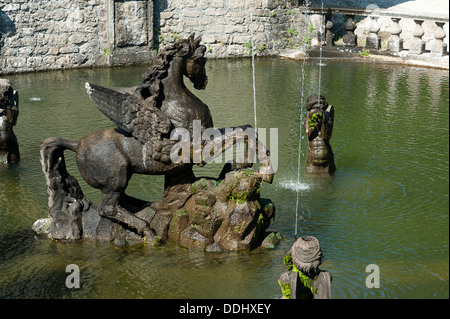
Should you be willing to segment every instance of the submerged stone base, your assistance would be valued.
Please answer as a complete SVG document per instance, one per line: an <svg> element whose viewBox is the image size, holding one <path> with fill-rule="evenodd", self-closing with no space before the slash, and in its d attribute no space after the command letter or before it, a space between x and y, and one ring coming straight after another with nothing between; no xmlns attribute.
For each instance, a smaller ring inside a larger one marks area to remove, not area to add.
<svg viewBox="0 0 450 319"><path fill-rule="evenodd" d="M266 231L275 215L275 207L270 200L260 198L260 189L261 179L252 169L240 169L226 174L224 179L203 178L190 182L182 183L167 187L165 191L163 200L150 203L136 212L135 216L145 220L155 232L156 236L150 240L114 221L100 216L95 207L85 198L70 204L68 209L72 214L65 213L61 210L51 212L52 217L36 221L33 226L33 230L38 233L44 234L53 239L75 241L84 239L105 242L111 242L119 246L147 243L156 244L169 240L177 243L186 248L216 252L238 250L250 250L262 245L268 248L273 248L281 238L278 234L267 235Z"/></svg>

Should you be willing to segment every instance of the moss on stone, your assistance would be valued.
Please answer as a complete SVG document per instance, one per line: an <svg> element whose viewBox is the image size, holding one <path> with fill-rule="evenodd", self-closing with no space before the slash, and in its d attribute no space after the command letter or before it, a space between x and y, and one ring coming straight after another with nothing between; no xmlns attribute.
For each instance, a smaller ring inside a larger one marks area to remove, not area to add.
<svg viewBox="0 0 450 319"><path fill-rule="evenodd" d="M310 278L298 269L293 262L291 254L287 254L284 259L283 263L287 268L289 270L293 272L297 272L299 275L300 280L304 287L307 288L314 296L314 291L312 279Z"/></svg>
<svg viewBox="0 0 450 319"><path fill-rule="evenodd" d="M284 299L290 299L291 295L291 288L290 283L283 284L279 279L278 282L280 286L283 296Z"/></svg>
<svg viewBox="0 0 450 319"><path fill-rule="evenodd" d="M249 195L250 195L248 191L241 191L243 192L239 192L234 195L230 195L229 198L231 200L239 204L243 204L247 202Z"/></svg>
<svg viewBox="0 0 450 319"><path fill-rule="evenodd" d="M172 233L174 232L176 223L178 222L181 217L188 216L188 211L184 210L177 212L174 217L173 220L172 229Z"/></svg>
<svg viewBox="0 0 450 319"><path fill-rule="evenodd" d="M253 170L249 169L244 169L240 172L242 172L242 176L252 176L256 173Z"/></svg>
<svg viewBox="0 0 450 319"><path fill-rule="evenodd" d="M192 193L195 194L200 190L202 189L206 189L208 186L208 181L206 178L202 178L196 181L192 184L191 189Z"/></svg>

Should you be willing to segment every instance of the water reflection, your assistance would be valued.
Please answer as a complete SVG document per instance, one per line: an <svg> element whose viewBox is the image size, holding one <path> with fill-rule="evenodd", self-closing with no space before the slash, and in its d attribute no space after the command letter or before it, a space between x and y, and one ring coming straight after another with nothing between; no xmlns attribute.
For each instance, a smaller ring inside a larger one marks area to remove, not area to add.
<svg viewBox="0 0 450 319"><path fill-rule="evenodd" d="M283 254L293 241L297 212L299 233L316 236L320 240L325 258L324 268L333 273L333 293L336 298L448 298L449 137L448 72L399 66L327 60L322 70L321 87L318 86L318 67L315 61L305 63L305 94L321 91L336 108L336 121L332 141L337 170L332 178L320 178L305 175L305 154L301 154L301 180L297 182L298 145L300 137L299 119L302 66L300 62L268 58L256 60L258 127L279 129L279 169L272 185L264 184L261 190L262 197L271 198L277 207L276 218L269 229L281 232L286 238L276 250L217 254L189 251L170 243L163 247L116 248L108 244L87 242L68 244L35 239L29 228L35 220L47 216L47 193L39 159L39 146L45 138L52 136L77 139L89 132L112 126L111 122L98 111L85 92L84 83L88 81L107 86L129 86L138 84L145 67L91 69L14 75L9 78L21 96L21 112L16 130L23 159L16 167L0 167L0 298L279 298L281 294L277 281L282 269ZM209 82L207 90L194 92L210 107L216 127L253 123L253 105L251 59L237 60L212 60L207 63ZM163 177L134 176L130 183L129 194L149 200L162 198ZM72 291L65 287L65 267L72 262L80 266L82 290ZM382 271L382 289L370 290L365 287L365 266L377 263ZM101 195L81 180L72 155L66 155L68 169L79 181L85 194L96 203ZM222 167L217 163L195 169L198 175L217 176ZM296 207L297 190L300 198L298 213ZM305 151L306 140L300 143Z"/></svg>

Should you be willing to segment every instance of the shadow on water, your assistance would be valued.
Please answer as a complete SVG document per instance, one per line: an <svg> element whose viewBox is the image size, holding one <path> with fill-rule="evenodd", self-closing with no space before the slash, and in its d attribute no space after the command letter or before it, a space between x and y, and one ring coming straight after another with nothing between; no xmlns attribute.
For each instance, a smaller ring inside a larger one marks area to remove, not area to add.
<svg viewBox="0 0 450 319"><path fill-rule="evenodd" d="M41 268L30 271L28 270L39 261L34 258L39 242L35 237L34 231L26 229L18 231L13 234L4 235L0 237L0 263L3 269L0 279L0 299L33 298L63 298L65 293L64 290L65 286L60 289L55 289L62 283L64 284L67 275L63 272L52 269ZM8 270L10 264L16 271ZM25 269L18 270L18 263ZM17 278L17 273L22 275Z"/></svg>
<svg viewBox="0 0 450 319"><path fill-rule="evenodd" d="M41 270L41 271L31 274L16 281L12 282L0 287L0 299L38 299L42 298L47 299L58 299L66 297L68 293L68 288L64 285L67 274L63 272L59 272L54 270ZM60 289L56 288L60 287Z"/></svg>
<svg viewBox="0 0 450 319"><path fill-rule="evenodd" d="M14 233L0 236L0 263L4 263L19 256L24 255L31 253L35 250L36 242L35 236L34 232L30 229L24 229Z"/></svg>

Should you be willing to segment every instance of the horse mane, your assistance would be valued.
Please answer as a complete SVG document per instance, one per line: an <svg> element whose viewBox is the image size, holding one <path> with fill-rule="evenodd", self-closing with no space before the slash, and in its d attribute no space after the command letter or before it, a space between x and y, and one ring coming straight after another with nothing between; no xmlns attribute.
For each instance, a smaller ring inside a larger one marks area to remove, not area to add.
<svg viewBox="0 0 450 319"><path fill-rule="evenodd" d="M157 56L156 56L147 70L142 76L142 83L140 87L140 93L144 99L151 99L153 106L159 107L161 102L159 98L162 92L161 81L166 77L171 62L175 56L179 56L189 58L203 58L206 50L204 46L199 44L201 39L201 38L194 39L194 33L188 39L180 40L161 49Z"/></svg>
<svg viewBox="0 0 450 319"><path fill-rule="evenodd" d="M156 56L147 70L142 76L142 83L138 90L146 102L145 106L133 111L134 116L132 123L134 129L133 136L141 141L149 141L152 135L151 133L154 128L154 116L155 108L160 109L163 99L163 91L162 80L167 76L170 65L175 56L191 59L204 59L204 55L206 51L206 47L200 44L201 38L194 39L194 33L188 39L179 41L162 48L157 56Z"/></svg>

